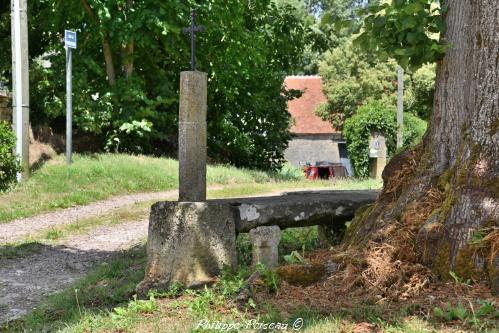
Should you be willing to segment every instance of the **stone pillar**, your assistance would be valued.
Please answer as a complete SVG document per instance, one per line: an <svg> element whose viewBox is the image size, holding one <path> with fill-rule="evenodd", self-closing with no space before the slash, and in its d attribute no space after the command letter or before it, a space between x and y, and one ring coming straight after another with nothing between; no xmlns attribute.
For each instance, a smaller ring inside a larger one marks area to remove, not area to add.
<svg viewBox="0 0 499 333"><path fill-rule="evenodd" d="M259 262L270 268L274 268L278 266L278 248L281 238L281 232L279 226L263 226L250 230L250 237L252 244L252 264L255 265Z"/></svg>
<svg viewBox="0 0 499 333"><path fill-rule="evenodd" d="M207 74L202 72L193 71L181 72L180 89L179 132L179 150L178 154L179 164L179 202L201 202L206 200L206 167L207 145L207 126L206 122L207 104Z"/></svg>
<svg viewBox="0 0 499 333"><path fill-rule="evenodd" d="M378 132L373 132L370 138L369 147L369 154L370 160L369 173L371 178L378 179L382 179L382 173L387 163L387 153L386 138L382 133Z"/></svg>
<svg viewBox="0 0 499 333"><path fill-rule="evenodd" d="M5 90L0 90L0 121L4 121L8 123L12 123L12 111L10 107L9 108L10 97L9 93Z"/></svg>

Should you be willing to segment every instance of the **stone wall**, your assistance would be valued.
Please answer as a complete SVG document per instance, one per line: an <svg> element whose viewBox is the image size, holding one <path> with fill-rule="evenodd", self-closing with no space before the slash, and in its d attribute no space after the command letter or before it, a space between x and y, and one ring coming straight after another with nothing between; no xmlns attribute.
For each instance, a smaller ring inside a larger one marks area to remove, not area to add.
<svg viewBox="0 0 499 333"><path fill-rule="evenodd" d="M325 161L335 163L340 163L340 156L338 146L338 142L339 138L329 134L314 134L312 135L296 135L289 143L289 145L284 154L287 161L292 165L296 167L300 167L300 162L312 162Z"/></svg>
<svg viewBox="0 0 499 333"><path fill-rule="evenodd" d="M10 106L10 95L7 91L3 90L0 90L0 121L3 121L12 122L12 110Z"/></svg>

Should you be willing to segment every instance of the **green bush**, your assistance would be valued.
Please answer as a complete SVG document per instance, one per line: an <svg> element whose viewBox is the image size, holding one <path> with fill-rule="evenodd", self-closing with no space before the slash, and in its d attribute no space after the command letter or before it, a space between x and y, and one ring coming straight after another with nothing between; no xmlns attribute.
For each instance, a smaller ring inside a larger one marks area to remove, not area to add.
<svg viewBox="0 0 499 333"><path fill-rule="evenodd" d="M361 177L367 177L369 173L369 140L370 136L373 131L378 131L385 134L388 153L388 157L392 156L396 148L396 133L397 129L395 108L380 101L372 101L358 109L355 115L345 121L343 132L347 145L353 168L356 176ZM414 146L420 141L426 130L426 122L411 114L405 112L404 117L404 138L403 147L407 149Z"/></svg>
<svg viewBox="0 0 499 333"><path fill-rule="evenodd" d="M425 133L427 128L427 122L424 120L410 113L404 113L404 126L403 147L406 149L411 148L418 144L421 140Z"/></svg>
<svg viewBox="0 0 499 333"><path fill-rule="evenodd" d="M20 167L15 155L14 155L13 151L15 144L15 137L10 127L6 122L0 121L0 192L6 191L16 179L16 175L19 170L20 172Z"/></svg>
<svg viewBox="0 0 499 333"><path fill-rule="evenodd" d="M426 64L411 75L411 79L409 83L409 88L406 92L406 98L405 106L408 112L412 113L425 120L429 120L433 107L433 103L435 90L436 70L436 64ZM407 95L411 95L409 99Z"/></svg>

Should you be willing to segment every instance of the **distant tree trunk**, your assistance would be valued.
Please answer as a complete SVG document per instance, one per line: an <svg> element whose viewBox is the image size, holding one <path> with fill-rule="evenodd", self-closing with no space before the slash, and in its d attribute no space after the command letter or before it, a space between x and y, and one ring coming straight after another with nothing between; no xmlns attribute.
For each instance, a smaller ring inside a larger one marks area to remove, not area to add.
<svg viewBox="0 0 499 333"><path fill-rule="evenodd" d="M113 59L112 52L109 40L107 36L107 34L105 34L102 41L104 58L106 66L106 72L108 79L109 85L113 88L116 84L116 77Z"/></svg>
<svg viewBox="0 0 499 333"><path fill-rule="evenodd" d="M134 69L134 51L135 45L133 37L126 43L126 44L123 48L122 52L123 62L123 68L125 76L127 80L132 76ZM131 11L132 8L134 4L134 0L127 0L126 5L128 10Z"/></svg>
<svg viewBox="0 0 499 333"><path fill-rule="evenodd" d="M451 46L443 60L438 63L436 92L433 112L429 128L421 145L413 151L403 153L393 158L383 174L385 186L375 205L359 214L346 240L348 245L365 245L377 232L391 223L403 227L410 225L415 238L418 260L427 265L441 278L446 279L451 271L464 278L480 279L487 276L495 293L499 292L499 159L499 7L497 0L448 0L449 11L446 15L447 29L444 38Z"/></svg>
<svg viewBox="0 0 499 333"><path fill-rule="evenodd" d="M127 80L132 76L134 69L134 58L133 60L134 52L134 43L133 38L132 40L128 42L126 46L124 47L122 52L123 56L123 68L125 76Z"/></svg>
<svg viewBox="0 0 499 333"><path fill-rule="evenodd" d="M112 88L116 83L116 77L114 64L111 47L108 34L107 32L100 28L102 35L102 43L104 59L106 67L106 72L108 79L109 84ZM89 16L93 23L100 25L99 19L97 17L87 1L88 0L81 0L82 5Z"/></svg>

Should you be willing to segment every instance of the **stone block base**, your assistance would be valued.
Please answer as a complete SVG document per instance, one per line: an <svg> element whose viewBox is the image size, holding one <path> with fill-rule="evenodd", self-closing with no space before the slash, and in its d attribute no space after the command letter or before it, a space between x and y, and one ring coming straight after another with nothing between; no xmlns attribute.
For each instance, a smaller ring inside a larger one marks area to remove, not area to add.
<svg viewBox="0 0 499 333"><path fill-rule="evenodd" d="M150 217L148 242L147 246L148 260L145 278L137 287L137 293L141 296L146 295L149 290L167 290L172 283L178 283L188 288L196 288L213 282L215 277L220 274L225 266L235 269L237 264L235 218L230 206L226 204L202 202L195 203L183 202L163 202L153 205Z"/></svg>

